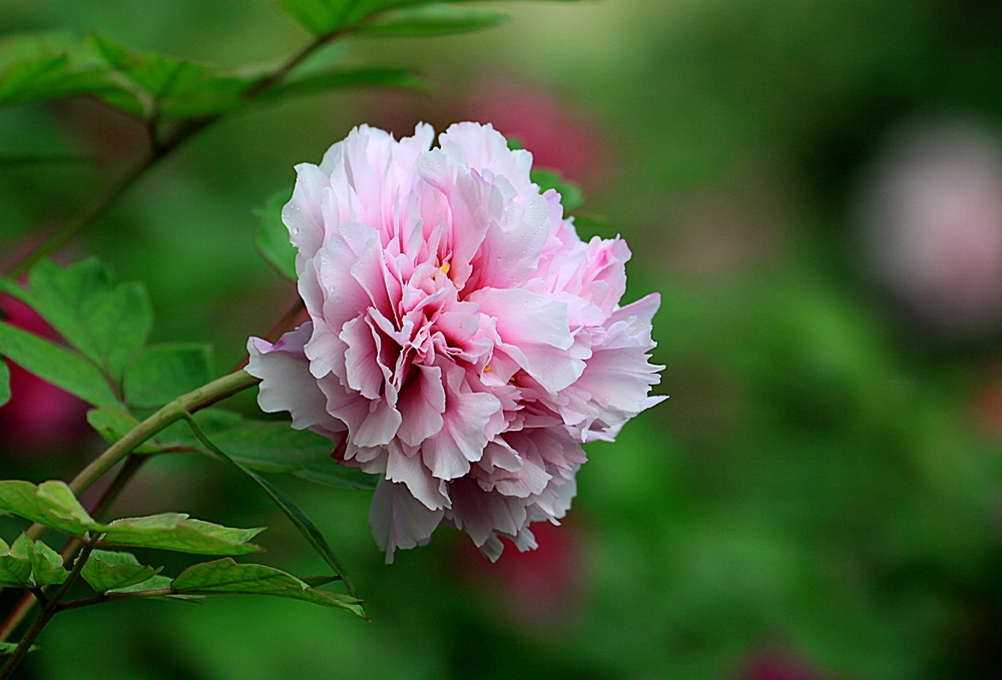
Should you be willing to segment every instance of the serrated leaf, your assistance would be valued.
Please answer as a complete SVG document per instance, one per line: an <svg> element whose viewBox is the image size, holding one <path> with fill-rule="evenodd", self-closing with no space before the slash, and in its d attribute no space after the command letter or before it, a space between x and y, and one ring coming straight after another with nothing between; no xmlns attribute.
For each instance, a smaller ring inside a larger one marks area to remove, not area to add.
<svg viewBox="0 0 1002 680"><path fill-rule="evenodd" d="M540 186L540 192L543 193L550 189L556 190L561 195L561 204L564 208L565 214L581 206L584 201L583 192L579 186L562 177L559 172L537 169L532 169L531 174L531 181Z"/></svg>
<svg viewBox="0 0 1002 680"><path fill-rule="evenodd" d="M10 381L10 374L8 365L2 355L0 355L0 407L6 404L11 398Z"/></svg>
<svg viewBox="0 0 1002 680"><path fill-rule="evenodd" d="M277 505L309 543L343 581L351 594L356 595L354 586L345 568L313 521L290 499L271 483L237 462L205 437L189 414L187 420L198 438L214 453L254 480Z"/></svg>
<svg viewBox="0 0 1002 680"><path fill-rule="evenodd" d="M133 555L129 553L94 550L87 561L82 567L81 576L96 592L101 593L110 590L124 588L149 581L156 574L162 569L140 564Z"/></svg>
<svg viewBox="0 0 1002 680"><path fill-rule="evenodd" d="M505 13L439 4L432 4L390 11L380 14L373 20L360 25L354 31L357 35L380 37L421 37L464 33L496 26L505 22L509 17Z"/></svg>
<svg viewBox="0 0 1002 680"><path fill-rule="evenodd" d="M123 382L123 390L126 402L132 406L140 408L155 408L208 383L212 380L211 361L211 348L205 345L177 343L151 346L142 352L126 369Z"/></svg>
<svg viewBox="0 0 1002 680"><path fill-rule="evenodd" d="M247 542L261 532L263 528L237 529L189 518L188 514L176 513L164 513L145 517L120 519L95 528L104 534L101 543L105 545L114 545L153 548L196 554L236 555L262 551L259 547Z"/></svg>
<svg viewBox="0 0 1002 680"><path fill-rule="evenodd" d="M79 503L67 485L60 481L47 481L37 486L31 482L19 480L2 480L0 484L0 509L9 513L74 536L82 536L96 523Z"/></svg>
<svg viewBox="0 0 1002 680"><path fill-rule="evenodd" d="M51 261L43 261L34 267L28 276L30 305L44 318L74 347L104 370L116 381L120 380L125 366L144 345L152 323L152 311L144 288L135 282L114 286L106 267L94 257L63 269Z"/></svg>
<svg viewBox="0 0 1002 680"><path fill-rule="evenodd" d="M259 223L254 235L254 243L261 256L282 276L292 281L297 281L295 265L296 249L291 243L289 233L282 220L281 212L291 195L287 189L272 195L267 199L263 208L258 211Z"/></svg>
<svg viewBox="0 0 1002 680"><path fill-rule="evenodd" d="M244 91L256 82L257 77L247 77L225 72L213 65L151 52L136 51L105 34L97 32L87 39L91 48L115 69L150 95L157 104L158 111L181 117L205 116L222 113L241 105Z"/></svg>
<svg viewBox="0 0 1002 680"><path fill-rule="evenodd" d="M15 586L26 587L30 586L31 564L24 551L23 540L16 551L0 539L0 588L8 586ZM28 539L22 534L24 541Z"/></svg>
<svg viewBox="0 0 1002 680"><path fill-rule="evenodd" d="M69 571L63 567L63 558L55 551L46 544L40 541L33 541L29 539L25 545L28 559L31 565L31 581L36 586L63 584L69 576Z"/></svg>
<svg viewBox="0 0 1002 680"><path fill-rule="evenodd" d="M174 592L206 595L211 594L244 594L267 595L301 600L325 606L344 609L364 618L364 611L356 598L330 591L323 591L312 588L305 582L283 571L262 565L237 563L229 557L216 561L194 565L185 570L173 581L171 588Z"/></svg>
<svg viewBox="0 0 1002 680"><path fill-rule="evenodd" d="M100 370L80 355L33 334L0 322L0 352L10 360L43 379L96 406L114 406L119 402L107 380Z"/></svg>
<svg viewBox="0 0 1002 680"><path fill-rule="evenodd" d="M430 88L429 83L415 74L411 69L400 67L380 67L365 66L361 67L334 67L293 76L279 83L262 93L258 99L265 101L272 101L292 96L300 96L316 94L334 90L376 86L424 91Z"/></svg>

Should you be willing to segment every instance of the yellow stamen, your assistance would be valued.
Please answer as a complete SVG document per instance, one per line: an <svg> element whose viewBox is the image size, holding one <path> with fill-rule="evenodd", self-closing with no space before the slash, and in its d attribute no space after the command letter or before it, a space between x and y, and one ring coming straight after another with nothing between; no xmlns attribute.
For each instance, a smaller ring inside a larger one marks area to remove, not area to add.
<svg viewBox="0 0 1002 680"><path fill-rule="evenodd" d="M443 274L448 275L449 272L451 268L450 262L446 262L441 265L439 269Z"/></svg>
<svg viewBox="0 0 1002 680"><path fill-rule="evenodd" d="M487 364L483 370L484 373L487 373L491 371L492 369L491 365Z"/></svg>

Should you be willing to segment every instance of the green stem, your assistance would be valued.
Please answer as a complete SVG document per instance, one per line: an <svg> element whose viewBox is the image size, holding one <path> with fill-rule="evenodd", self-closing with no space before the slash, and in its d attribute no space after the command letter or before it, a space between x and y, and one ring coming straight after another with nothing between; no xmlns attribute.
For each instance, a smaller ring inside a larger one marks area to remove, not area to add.
<svg viewBox="0 0 1002 680"><path fill-rule="evenodd" d="M48 599L39 615L34 621L19 643L14 653L0 671L0 680L6 680L10 678L17 666L34 643L46 625L57 612L57 606L59 602L79 576L97 541L93 540L85 544L84 549L77 558L67 578L52 597Z"/></svg>
<svg viewBox="0 0 1002 680"><path fill-rule="evenodd" d="M141 444L174 422L184 419L190 414L258 384L259 379L242 370L220 378L172 401L141 423L110 447L75 477L69 484L75 495L79 494ZM96 508L99 514L106 508L140 465L144 458L133 457L123 468ZM5 641L32 608L37 600L29 592L18 604L0 628L0 641ZM34 522L25 533L36 541L47 529L43 526ZM72 538L64 549L64 558L73 553L79 547Z"/></svg>
<svg viewBox="0 0 1002 680"><path fill-rule="evenodd" d="M90 511L90 515L100 520L113 503L121 491L150 456L132 454L127 458L125 463L98 501ZM45 606L46 600L41 597L43 591L39 588L36 593L29 592L24 595L0 627L0 641L5 641L32 609L39 600ZM73 559L83 544L82 538L77 537L70 537L60 554L66 564ZM36 540L42 532L36 532Z"/></svg>
<svg viewBox="0 0 1002 680"><path fill-rule="evenodd" d="M176 421L184 419L187 414L202 409L259 383L261 380L243 371L229 374L176 399L163 407L141 423L110 447L75 477L69 484L70 489L77 495L90 486L93 482L145 441Z"/></svg>

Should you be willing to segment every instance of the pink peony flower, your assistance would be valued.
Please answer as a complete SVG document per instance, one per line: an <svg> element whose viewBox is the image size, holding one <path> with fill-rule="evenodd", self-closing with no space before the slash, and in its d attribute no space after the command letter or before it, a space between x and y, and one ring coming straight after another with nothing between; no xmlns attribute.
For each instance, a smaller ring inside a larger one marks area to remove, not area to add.
<svg viewBox="0 0 1002 680"><path fill-rule="evenodd" d="M290 411L294 425L331 437L339 462L380 476L370 512L370 528L390 563L395 549L423 545L440 523L466 531L484 554L496 561L506 536L522 551L536 547L528 524L539 519L559 523L575 494L575 473L586 458L581 443L613 439L626 420L663 399L647 395L662 367L650 365L651 319L660 302L657 293L621 308L629 250L622 239L582 241L563 212L557 191L542 193L530 179L531 153L508 150L505 139L490 126L461 122L440 135L440 148L431 149L434 131L418 124L414 136L397 141L386 132L362 125L329 149L320 165L300 164L294 194L282 214L296 248L299 289L312 320L273 344L251 337L248 371L262 380L258 404L267 412Z"/></svg>

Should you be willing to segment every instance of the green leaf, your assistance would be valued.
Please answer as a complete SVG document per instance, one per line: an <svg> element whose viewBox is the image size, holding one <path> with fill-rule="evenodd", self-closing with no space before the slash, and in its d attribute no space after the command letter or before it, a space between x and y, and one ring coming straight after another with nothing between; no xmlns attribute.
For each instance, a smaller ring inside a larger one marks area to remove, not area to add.
<svg viewBox="0 0 1002 680"><path fill-rule="evenodd" d="M282 276L292 281L297 281L297 275L295 267L296 249L291 243L289 233L282 220L281 214L284 205L289 201L290 193L287 189L274 194L267 199L263 208L258 211L259 223L254 235L254 242L258 251L267 262Z"/></svg>
<svg viewBox="0 0 1002 680"><path fill-rule="evenodd" d="M401 67L382 67L364 66L362 67L333 67L292 77L279 83L262 93L259 99L263 101L271 101L292 96L310 95L335 90L375 86L424 91L430 88L429 83L415 74L412 69Z"/></svg>
<svg viewBox="0 0 1002 680"><path fill-rule="evenodd" d="M584 202L583 193L579 186L563 178L559 172L537 169L532 169L531 174L531 180L540 187L541 193L554 188L560 195L565 214L581 206Z"/></svg>
<svg viewBox="0 0 1002 680"><path fill-rule="evenodd" d="M214 115L236 108L243 102L243 94L259 77L247 77L225 72L213 65L151 52L139 52L100 32L91 35L88 40L91 49L115 69L151 96L158 110L167 114L182 117L192 117Z"/></svg>
<svg viewBox="0 0 1002 680"><path fill-rule="evenodd" d="M78 354L30 333L0 322L0 353L37 376L96 406L115 406L119 401L99 369Z"/></svg>
<svg viewBox="0 0 1002 680"><path fill-rule="evenodd" d="M12 548L0 539L0 588L9 586L30 587L31 563L28 558L23 545L27 538L23 533Z"/></svg>
<svg viewBox="0 0 1002 680"><path fill-rule="evenodd" d="M339 30L363 30L365 25L378 20L374 15L416 6L429 4L427 0L275 0L276 4L308 30L316 36L324 36ZM467 0L446 0L447 3L458 2Z"/></svg>
<svg viewBox="0 0 1002 680"><path fill-rule="evenodd" d="M34 586L55 585L64 583L69 575L69 571L63 568L63 558L55 551L46 544L40 541L32 541L22 534L26 540L24 546L32 569L31 580Z"/></svg>
<svg viewBox="0 0 1002 680"><path fill-rule="evenodd" d="M47 34L30 34L0 41L0 105L12 105L76 95L91 95L135 115L142 115L143 105L131 90L114 79L114 75L106 68L85 62L69 42Z"/></svg>
<svg viewBox="0 0 1002 680"><path fill-rule="evenodd" d="M9 513L74 536L83 536L96 523L79 503L67 485L60 481L47 481L37 486L28 481L16 480L2 480L0 484L0 509Z"/></svg>
<svg viewBox="0 0 1002 680"><path fill-rule="evenodd" d="M146 517L120 519L94 528L103 533L102 544L163 549L179 552L198 554L236 555L262 551L259 547L246 542L261 532L263 528L237 529L189 518L188 514L174 513L165 513Z"/></svg>
<svg viewBox="0 0 1002 680"><path fill-rule="evenodd" d="M96 591L100 593L114 589L119 589L142 583L147 582L162 569L140 564L133 555L129 553L94 550L82 568L81 573L82 578Z"/></svg>
<svg viewBox="0 0 1002 680"><path fill-rule="evenodd" d="M142 596L148 599L185 601L196 604L200 604L204 602L205 597L201 595L173 594L169 592L172 578L157 574L145 581L125 587L109 590L107 594L125 594ZM150 595L143 595L149 591Z"/></svg>
<svg viewBox="0 0 1002 680"><path fill-rule="evenodd" d="M18 643L0 642L0 655L10 655L14 653L18 647ZM28 650L29 653L36 651L40 648L36 645L31 645Z"/></svg>
<svg viewBox="0 0 1002 680"><path fill-rule="evenodd" d="M152 311L144 288L135 282L114 286L106 267L94 257L63 269L51 261L44 261L35 266L29 274L29 303L44 318L74 347L100 367L116 382L121 379L125 365L143 348L152 324Z"/></svg>
<svg viewBox="0 0 1002 680"><path fill-rule="evenodd" d="M216 561L194 565L185 570L173 581L171 587L174 592L205 595L212 594L245 594L268 595L301 600L325 606L344 609L364 618L365 614L358 599L339 593L314 589L303 581L285 572L263 565L237 563L229 557Z"/></svg>
<svg viewBox="0 0 1002 680"><path fill-rule="evenodd" d="M140 408L155 408L208 383L212 380L211 361L211 348L205 345L189 344L166 344L151 346L141 353L125 371L123 389L126 402L132 406Z"/></svg>
<svg viewBox="0 0 1002 680"><path fill-rule="evenodd" d="M341 578L352 595L357 594L344 566L334 553L320 531L313 522L299 507L272 484L249 469L241 465L207 439L191 416L187 414L187 421L201 442L214 453L254 480L277 505L324 560Z"/></svg>
<svg viewBox="0 0 1002 680"><path fill-rule="evenodd" d="M1 354L0 356L0 407L6 404L11 398L10 381L10 374L8 365Z"/></svg>
<svg viewBox="0 0 1002 680"><path fill-rule="evenodd" d="M382 37L419 37L445 35L469 32L496 26L507 21L508 17L505 13L439 4L432 4L390 11L378 15L374 20L360 25L354 31L357 35Z"/></svg>
<svg viewBox="0 0 1002 680"><path fill-rule="evenodd" d="M67 485L60 481L48 481L36 486L30 482L19 480L0 480L0 510L22 517L70 535L83 536L88 532L105 535L101 540L103 544L158 548L188 553L232 555L260 551L260 547L246 542L263 530L259 528L247 529L230 528L190 518L187 514L167 513L145 517L121 519L105 524L95 521L79 503Z"/></svg>
<svg viewBox="0 0 1002 680"><path fill-rule="evenodd" d="M356 469L345 468L331 458L332 444L327 438L309 431L293 429L287 421L246 421L245 424L213 434L213 441L238 462L256 471L268 473L289 473L308 480L334 487L370 490L375 487L376 479Z"/></svg>

